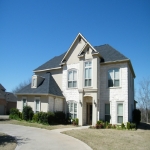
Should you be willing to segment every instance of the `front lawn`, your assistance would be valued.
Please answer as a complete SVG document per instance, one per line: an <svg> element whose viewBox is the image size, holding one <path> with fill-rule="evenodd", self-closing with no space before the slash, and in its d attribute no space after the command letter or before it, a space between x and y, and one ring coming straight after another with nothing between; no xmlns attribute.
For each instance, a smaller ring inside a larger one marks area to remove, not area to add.
<svg viewBox="0 0 150 150"><path fill-rule="evenodd" d="M130 130L126 130L108 129L85 129L81 130L72 130L63 132L63 133L76 138L84 142L92 148L92 149L97 150L149 150L150 148L150 131L149 129L145 130L146 129Z"/></svg>
<svg viewBox="0 0 150 150"><path fill-rule="evenodd" d="M28 122L23 120L20 121L16 120L2 120L1 119L0 124L11 124L20 125L34 127L41 128L49 130L57 129L64 128L73 128L76 126L70 125L61 125L63 124L57 125L45 125L37 123Z"/></svg>

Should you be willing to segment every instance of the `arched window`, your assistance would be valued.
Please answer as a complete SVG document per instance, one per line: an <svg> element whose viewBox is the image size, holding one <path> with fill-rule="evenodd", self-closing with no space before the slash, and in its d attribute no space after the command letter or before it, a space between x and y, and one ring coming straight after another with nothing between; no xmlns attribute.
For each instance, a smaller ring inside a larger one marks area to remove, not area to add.
<svg viewBox="0 0 150 150"><path fill-rule="evenodd" d="M68 116L72 118L73 119L77 118L77 102L73 101L69 101L67 102L68 110Z"/></svg>
<svg viewBox="0 0 150 150"><path fill-rule="evenodd" d="M112 69L108 71L108 87L116 87L120 86L120 72L118 68L114 69Z"/></svg>
<svg viewBox="0 0 150 150"><path fill-rule="evenodd" d="M77 71L75 70L69 70L68 73L68 88L73 88L77 87Z"/></svg>

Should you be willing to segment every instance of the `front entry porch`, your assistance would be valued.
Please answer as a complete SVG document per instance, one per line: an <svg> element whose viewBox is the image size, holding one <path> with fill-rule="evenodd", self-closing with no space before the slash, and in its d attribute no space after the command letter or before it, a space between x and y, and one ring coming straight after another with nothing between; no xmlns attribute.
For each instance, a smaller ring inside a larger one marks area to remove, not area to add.
<svg viewBox="0 0 150 150"><path fill-rule="evenodd" d="M86 109L86 116L87 114L86 119L86 124L88 125L92 125L92 103L87 103L86 106L87 111Z"/></svg>

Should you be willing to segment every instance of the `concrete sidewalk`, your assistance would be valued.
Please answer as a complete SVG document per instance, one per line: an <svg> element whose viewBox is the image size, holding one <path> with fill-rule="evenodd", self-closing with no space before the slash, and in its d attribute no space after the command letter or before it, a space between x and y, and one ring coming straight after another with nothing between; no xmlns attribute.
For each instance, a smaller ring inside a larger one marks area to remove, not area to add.
<svg viewBox="0 0 150 150"><path fill-rule="evenodd" d="M15 137L17 141L17 145L16 150L91 150L91 148L87 145L79 140L64 134L59 133L61 132L74 129L84 129L89 127L85 126L86 127L70 128L60 129L50 130L42 129L31 127L22 126L18 125L6 124L0 124L0 132L2 132Z"/></svg>

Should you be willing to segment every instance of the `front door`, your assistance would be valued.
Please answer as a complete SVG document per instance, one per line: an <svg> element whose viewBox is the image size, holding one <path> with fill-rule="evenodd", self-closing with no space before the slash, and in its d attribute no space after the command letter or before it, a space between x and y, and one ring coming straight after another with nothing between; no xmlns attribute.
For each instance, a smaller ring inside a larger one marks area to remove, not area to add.
<svg viewBox="0 0 150 150"><path fill-rule="evenodd" d="M87 123L88 125L92 125L92 103L87 103Z"/></svg>

